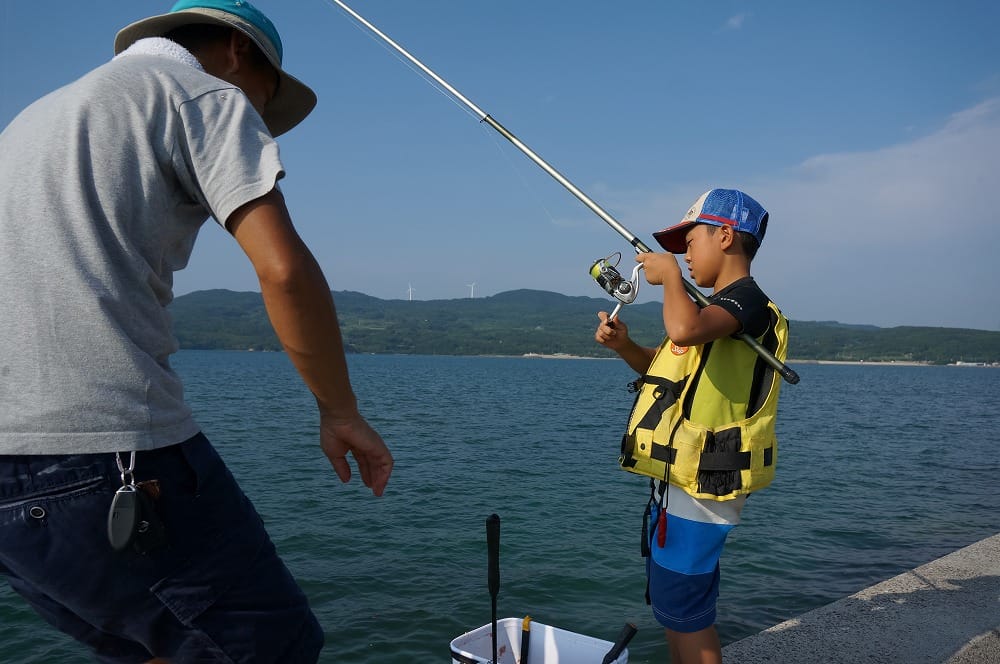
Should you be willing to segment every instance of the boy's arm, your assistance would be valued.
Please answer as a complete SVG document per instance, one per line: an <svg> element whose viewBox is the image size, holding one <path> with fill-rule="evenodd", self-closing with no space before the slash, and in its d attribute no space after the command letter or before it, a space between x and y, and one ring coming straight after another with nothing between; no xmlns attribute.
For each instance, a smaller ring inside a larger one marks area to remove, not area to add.
<svg viewBox="0 0 1000 664"><path fill-rule="evenodd" d="M731 313L716 305L712 305L702 308L691 299L684 287L680 267L672 254L644 253L637 255L636 260L643 263L646 279L651 284L663 284L663 319L667 336L678 346L690 346L702 344L737 333L740 328L740 323Z"/></svg>
<svg viewBox="0 0 1000 664"><path fill-rule="evenodd" d="M280 192L273 190L268 194L248 203L236 210L227 221L227 227L250 259L258 276L266 309L275 331L293 364L315 397L320 413L320 445L343 482L350 480L351 470L345 457L349 450L355 459L363 481L377 495L382 495L393 466L393 458L381 437L371 428L358 411L349 376L333 299L320 267L295 230Z"/></svg>
<svg viewBox="0 0 1000 664"><path fill-rule="evenodd" d="M618 318L610 322L608 312L600 311L597 315L601 321L595 333L595 341L617 352L632 369L641 375L646 373L657 350L637 345L628 335L628 326Z"/></svg>

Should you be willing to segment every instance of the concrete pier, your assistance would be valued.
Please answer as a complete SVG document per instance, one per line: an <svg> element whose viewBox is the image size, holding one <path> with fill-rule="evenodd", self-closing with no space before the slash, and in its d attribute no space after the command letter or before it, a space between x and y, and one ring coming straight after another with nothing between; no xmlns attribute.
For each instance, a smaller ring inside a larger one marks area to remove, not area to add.
<svg viewBox="0 0 1000 664"><path fill-rule="evenodd" d="M729 645L723 649L724 664L1000 664L1000 533L843 599L812 611Z"/></svg>

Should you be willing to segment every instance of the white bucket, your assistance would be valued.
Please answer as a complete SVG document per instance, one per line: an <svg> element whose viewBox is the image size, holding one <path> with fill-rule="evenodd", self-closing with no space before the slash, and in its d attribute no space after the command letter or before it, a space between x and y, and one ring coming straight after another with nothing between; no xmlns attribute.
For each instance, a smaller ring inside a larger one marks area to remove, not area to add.
<svg viewBox="0 0 1000 664"><path fill-rule="evenodd" d="M614 646L613 642L586 636L533 621L530 622L530 638L528 662L521 662L521 644L522 620L518 618L497 619L497 664L601 664L605 656ZM489 664L492 660L492 625L488 624L455 638L450 644L453 664ZM627 664L629 650L625 649L613 664Z"/></svg>

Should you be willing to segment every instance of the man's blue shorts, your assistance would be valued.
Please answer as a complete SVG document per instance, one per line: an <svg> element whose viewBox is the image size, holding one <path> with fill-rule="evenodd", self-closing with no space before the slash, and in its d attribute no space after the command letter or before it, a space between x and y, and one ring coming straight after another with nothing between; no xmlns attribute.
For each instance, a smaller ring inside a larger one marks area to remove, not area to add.
<svg viewBox="0 0 1000 664"><path fill-rule="evenodd" d="M663 546L659 545L659 514L661 509L654 498L646 529L650 553L647 559L647 572L649 600L655 617L668 630L685 633L697 632L715 624L720 575L719 561L728 532L737 525L745 496L732 501L709 501L694 498L671 484L668 495L666 522L666 535Z"/></svg>
<svg viewBox="0 0 1000 664"><path fill-rule="evenodd" d="M107 521L113 494L122 485L114 454L51 456L0 456L0 572L46 621L90 647L100 662L136 664L158 656L177 662L316 662L324 636L300 588L278 556L260 518L208 440L200 434L181 444L136 454L135 481L158 479L162 495L154 503L166 529L168 544L144 555L129 548L115 553L108 540Z"/></svg>

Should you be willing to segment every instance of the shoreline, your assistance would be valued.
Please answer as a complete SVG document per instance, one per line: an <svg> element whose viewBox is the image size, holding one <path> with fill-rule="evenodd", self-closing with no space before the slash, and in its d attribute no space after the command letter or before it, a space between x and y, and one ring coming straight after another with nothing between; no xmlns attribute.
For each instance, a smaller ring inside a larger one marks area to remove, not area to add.
<svg viewBox="0 0 1000 664"><path fill-rule="evenodd" d="M889 366L924 367L944 367L1000 368L1000 363L957 362L945 364L939 364L929 361L897 360L880 361L868 360L822 360L789 358L785 364L815 365ZM524 358L529 359L570 359L593 360L616 360L621 359L616 357L604 357L563 353L536 353L532 352L517 354L462 354L458 355L444 354L377 352L354 352L346 352L346 355L398 355L407 356L411 355L450 357ZM235 348L182 348L178 351L216 351L241 352L283 353L283 349Z"/></svg>
<svg viewBox="0 0 1000 664"><path fill-rule="evenodd" d="M898 366L935 367L940 366L953 367L996 368L1000 367L1000 364L996 363L989 364L983 363L962 362L943 364L938 364L928 361L876 361L854 360L818 360L796 359L787 359L786 363L793 364L836 365L877 366Z"/></svg>
<svg viewBox="0 0 1000 664"><path fill-rule="evenodd" d="M796 359L788 358L785 363L804 364L837 365L859 365L882 366L954 366L952 365L936 365L928 361L876 361L854 360L820 360Z"/></svg>
<svg viewBox="0 0 1000 664"><path fill-rule="evenodd" d="M502 356L488 356L491 357L518 357L532 359L574 359L615 360L620 358L610 357L582 356L563 353L548 354L540 353L525 353L520 355Z"/></svg>

